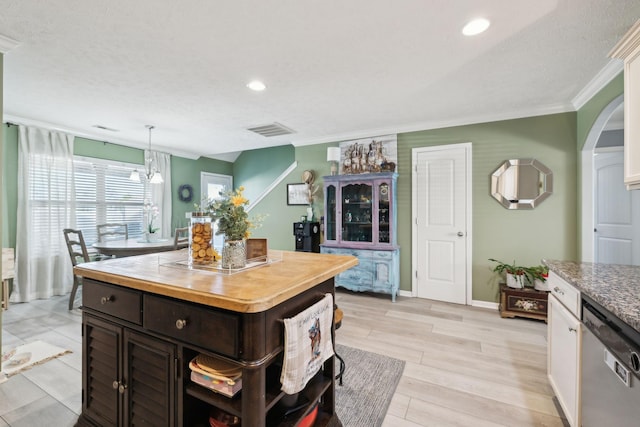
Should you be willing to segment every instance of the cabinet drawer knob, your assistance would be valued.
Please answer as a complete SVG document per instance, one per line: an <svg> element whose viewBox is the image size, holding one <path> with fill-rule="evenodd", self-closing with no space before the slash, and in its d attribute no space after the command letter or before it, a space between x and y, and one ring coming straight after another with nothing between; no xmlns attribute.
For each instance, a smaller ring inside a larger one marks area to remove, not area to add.
<svg viewBox="0 0 640 427"><path fill-rule="evenodd" d="M187 326L187 320L185 319L178 319L175 324L177 329L181 330L185 327Z"/></svg>
<svg viewBox="0 0 640 427"><path fill-rule="evenodd" d="M564 295L564 293L560 288L556 286L557 287L554 287L553 291L562 295Z"/></svg>
<svg viewBox="0 0 640 427"><path fill-rule="evenodd" d="M117 381L113 381L112 386L114 390L117 390L119 386L119 382L116 380Z"/></svg>
<svg viewBox="0 0 640 427"><path fill-rule="evenodd" d="M571 332L577 332L577 328L574 328L570 327L567 329Z"/></svg>
<svg viewBox="0 0 640 427"><path fill-rule="evenodd" d="M113 296L106 296L101 298L101 304L104 305L109 302L112 302L114 300Z"/></svg>
<svg viewBox="0 0 640 427"><path fill-rule="evenodd" d="M126 390L127 386L123 384L120 384L118 388L118 390L120 394L124 394Z"/></svg>

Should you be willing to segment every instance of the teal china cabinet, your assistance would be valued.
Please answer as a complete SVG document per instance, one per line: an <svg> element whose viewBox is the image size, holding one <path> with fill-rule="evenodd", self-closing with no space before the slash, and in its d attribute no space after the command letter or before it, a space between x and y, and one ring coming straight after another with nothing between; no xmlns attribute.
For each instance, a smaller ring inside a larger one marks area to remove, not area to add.
<svg viewBox="0 0 640 427"><path fill-rule="evenodd" d="M394 303L399 289L399 248L397 244L396 185L398 173L372 173L368 174L323 176L325 201L324 226L325 240L321 247L321 253L355 255L359 260L359 265L335 276L335 285L354 291L370 291L390 294Z"/></svg>

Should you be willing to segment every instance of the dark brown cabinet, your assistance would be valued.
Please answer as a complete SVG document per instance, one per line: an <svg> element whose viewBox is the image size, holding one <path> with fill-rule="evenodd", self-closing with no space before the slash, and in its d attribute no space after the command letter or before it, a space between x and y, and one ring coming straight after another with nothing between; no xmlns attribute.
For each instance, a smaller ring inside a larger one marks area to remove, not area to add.
<svg viewBox="0 0 640 427"><path fill-rule="evenodd" d="M83 380L83 412L91 421L104 426L125 426L134 425L175 426L176 352L175 345L140 334L118 325L84 313L83 318L84 341L83 358L84 370L87 374Z"/></svg>
<svg viewBox="0 0 640 427"><path fill-rule="evenodd" d="M319 403L320 409L316 427L325 426L336 420L334 395L335 371L333 358L329 359L301 393L307 399L308 405L285 419L278 403L284 396L279 382L283 350L283 318L292 317L318 300L321 295L333 293L334 283L332 278L265 311L256 313L241 313L203 305L85 278L83 282L83 412L77 425L108 426L149 425L154 426L185 426L208 425L209 412L214 407L241 418L243 427L293 427ZM191 381L189 362L200 353L234 363L242 368L242 391L231 398L214 392Z"/></svg>

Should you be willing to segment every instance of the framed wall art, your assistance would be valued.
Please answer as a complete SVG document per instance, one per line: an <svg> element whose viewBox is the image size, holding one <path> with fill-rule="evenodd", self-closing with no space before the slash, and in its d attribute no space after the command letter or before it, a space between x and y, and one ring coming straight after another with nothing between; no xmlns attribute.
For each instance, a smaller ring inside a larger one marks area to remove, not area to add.
<svg viewBox="0 0 640 427"><path fill-rule="evenodd" d="M287 184L287 205L309 205L309 188L308 184L304 183L296 183L294 184Z"/></svg>
<svg viewBox="0 0 640 427"><path fill-rule="evenodd" d="M339 145L341 154L340 167L340 174L354 174L388 172L396 172L397 168L397 134L354 140L343 142Z"/></svg>

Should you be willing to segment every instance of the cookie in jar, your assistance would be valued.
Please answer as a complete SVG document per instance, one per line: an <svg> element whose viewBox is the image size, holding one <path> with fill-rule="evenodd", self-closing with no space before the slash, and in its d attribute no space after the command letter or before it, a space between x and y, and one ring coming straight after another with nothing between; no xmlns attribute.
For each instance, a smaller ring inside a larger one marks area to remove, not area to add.
<svg viewBox="0 0 640 427"><path fill-rule="evenodd" d="M206 265L214 264L212 263L217 260L218 255L212 245L213 229L211 217L204 213L194 212L191 217L191 224L189 230L189 266Z"/></svg>

